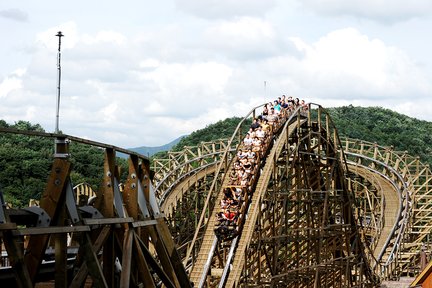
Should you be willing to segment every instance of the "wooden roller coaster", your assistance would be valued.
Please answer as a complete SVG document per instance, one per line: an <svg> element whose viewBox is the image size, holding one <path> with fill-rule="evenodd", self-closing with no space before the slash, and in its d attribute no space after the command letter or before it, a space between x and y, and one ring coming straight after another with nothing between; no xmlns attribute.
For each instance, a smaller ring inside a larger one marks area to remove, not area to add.
<svg viewBox="0 0 432 288"><path fill-rule="evenodd" d="M432 211L426 199L430 199L432 192L432 176L428 166L421 163L418 157L412 157L405 152L396 151L390 147L384 147L361 140L345 139L337 149L345 152L346 164L343 177L347 179L349 189L355 193L355 216L364 248L364 256L369 267L380 280L396 280L403 276L412 276L419 273L420 265L420 251L425 251L430 247L427 240L431 225L429 216ZM197 264L201 253L200 246L215 244L210 241L205 242L206 227L215 223L210 216L213 208L218 201L217 192L223 185L223 167L233 159L240 141L236 141L239 134L229 139L212 143L202 143L196 147L188 147L183 151L168 155L176 161L155 159L153 170L160 171L170 164L170 177L179 179L176 184L165 183L171 192L167 193L161 203L179 247L180 252L188 269ZM210 261L206 258L205 271L197 273L195 285L217 286L227 259L225 255L229 255L229 248L225 246L225 251L220 252L215 248L216 257ZM198 167L193 163L198 163L205 158L205 173L198 168L193 168L200 173L188 173L191 177L184 178L176 173L178 167ZM322 117L315 116L315 120L307 120L313 123L320 123L323 131L328 131L331 125L328 115L320 121ZM260 251L262 261L273 262L272 249ZM232 285L258 285L244 283L252 274L241 275L241 280ZM253 273L258 273L262 279L260 285L270 278L264 272L252 269ZM288 239L293 242L301 241L294 236L290 238L282 234L273 239ZM235 273L245 273L245 261L242 268L231 266ZM336 277L334 283L328 287L346 287ZM255 231L256 237L249 240L264 238L263 230ZM295 287L307 287L307 281L299 280L299 284L291 284ZM273 227L286 230L284 223L278 223ZM196 224L194 228L182 226L184 222ZM285 262L288 256L278 256L277 261ZM313 253L306 247L301 254L306 255ZM286 281L281 284L267 284L285 287ZM287 200L293 207L300 204ZM221 148L218 153L214 148L216 144ZM197 232L194 238L190 232L194 230ZM195 213L183 213L184 209ZM248 116L255 115L255 109ZM246 124L238 130L245 130ZM301 127L304 133L308 128ZM274 177L285 177L278 171L280 175ZM285 211L288 216L293 212ZM254 228L259 227L256 221ZM231 282L225 285L230 288ZM205 277L206 284L201 281ZM208 156L205 151L211 151ZM375 284L363 284L367 286Z"/></svg>
<svg viewBox="0 0 432 288"><path fill-rule="evenodd" d="M231 139L202 144L197 147L185 147L185 151L168 153L169 159L154 159L152 168L147 157L121 148L68 135L20 131L0 127L0 133L18 133L36 137L50 137L55 139L56 151L51 171L39 206L20 209L8 208L0 196L0 237L2 252L0 275L2 285L29 287L49 281L59 287L214 287L376 287L382 279L397 279L402 275L413 275L419 272L419 250L427 248L432 225L432 207L429 200L432 195L432 179L429 167L406 153L359 140L340 140L328 114L320 105L309 104L308 114L296 109L273 133L271 143L262 155L250 193L243 195L244 204L240 211L235 234L230 237L217 237L219 204L226 189L230 187L229 176L251 118L256 117L263 107L256 107L240 122ZM85 184L73 186L69 175L73 171L68 147L74 142L100 147L105 153L103 184L99 191L93 191ZM120 183L116 152L128 154L128 175L125 182Z"/></svg>

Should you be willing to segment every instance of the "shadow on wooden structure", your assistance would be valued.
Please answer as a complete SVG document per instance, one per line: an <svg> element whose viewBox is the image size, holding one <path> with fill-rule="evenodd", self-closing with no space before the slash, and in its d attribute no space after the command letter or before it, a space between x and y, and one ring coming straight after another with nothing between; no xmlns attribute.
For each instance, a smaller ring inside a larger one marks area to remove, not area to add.
<svg viewBox="0 0 432 288"><path fill-rule="evenodd" d="M3 267L0 277L2 284L10 283L11 287L33 287L38 281L55 280L55 287L81 287L86 283L95 287L158 287L162 285L166 287L192 287L165 222L164 216L159 210L150 177L149 161L146 157L120 148L65 135L55 135L38 132L4 131L8 128L0 132L22 133L34 136L56 137L56 153L47 184L40 201L40 206L23 209L6 209L2 196L0 214L0 238L7 253L9 267ZM69 138L76 141L104 148L105 153L103 182L94 202L81 201L81 206L77 204L77 199L70 178L72 167L69 157ZM116 163L116 151L129 154L128 165L129 169L127 179L121 186L119 182L119 169ZM74 243L73 247L67 243Z"/></svg>

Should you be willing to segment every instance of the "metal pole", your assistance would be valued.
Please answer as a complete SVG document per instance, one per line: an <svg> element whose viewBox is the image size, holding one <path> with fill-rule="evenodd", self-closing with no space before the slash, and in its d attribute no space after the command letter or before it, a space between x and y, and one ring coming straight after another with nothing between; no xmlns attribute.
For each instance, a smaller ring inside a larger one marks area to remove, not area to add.
<svg viewBox="0 0 432 288"><path fill-rule="evenodd" d="M56 110L56 118L55 133L58 134L60 133L59 126L59 117L60 99L60 95L61 73L61 37L64 36L60 30L55 36L57 36L59 41L58 44L57 65L58 75L57 87ZM69 141L65 137L57 136L55 140L54 155L55 158L67 158L69 155L69 149L68 145Z"/></svg>
<svg viewBox="0 0 432 288"><path fill-rule="evenodd" d="M60 66L61 60L61 37L63 37L64 36L60 30L55 36L57 36L59 41L58 45L57 62L58 79L57 84L57 90L56 109L56 118L55 133L59 133L59 118L60 98L60 93L61 73L61 64Z"/></svg>

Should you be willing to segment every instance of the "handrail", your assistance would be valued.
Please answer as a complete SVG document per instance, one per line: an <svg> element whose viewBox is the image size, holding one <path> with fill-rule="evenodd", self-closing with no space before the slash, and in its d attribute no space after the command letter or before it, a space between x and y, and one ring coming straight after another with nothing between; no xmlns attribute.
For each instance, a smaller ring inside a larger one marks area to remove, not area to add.
<svg viewBox="0 0 432 288"><path fill-rule="evenodd" d="M209 257L204 265L204 271L206 271L206 273L203 273L200 279L198 286L200 288L204 287L204 285L206 278L207 271L210 269L211 261L211 257ZM213 255L215 250L217 246L218 240L216 236L214 236L212 245L210 250L209 255Z"/></svg>
<svg viewBox="0 0 432 288"><path fill-rule="evenodd" d="M230 248L227 259L226 264L224 268L222 276L218 286L218 288L223 288L225 285L225 283L229 274L230 265L234 255L238 240L239 240L239 236L236 236L233 241Z"/></svg>

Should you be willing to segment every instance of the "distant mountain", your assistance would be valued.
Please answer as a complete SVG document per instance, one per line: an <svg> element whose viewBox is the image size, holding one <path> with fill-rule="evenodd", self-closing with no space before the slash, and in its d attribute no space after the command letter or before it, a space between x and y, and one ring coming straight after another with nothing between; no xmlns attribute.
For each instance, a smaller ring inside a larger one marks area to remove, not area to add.
<svg viewBox="0 0 432 288"><path fill-rule="evenodd" d="M155 147L150 147L144 146L133 148L128 148L128 150L131 150L141 154L145 156L149 156L149 157L157 153L162 151L166 151L170 150L173 146L180 142L180 140L187 136L184 136L181 136L174 140L164 145Z"/></svg>

